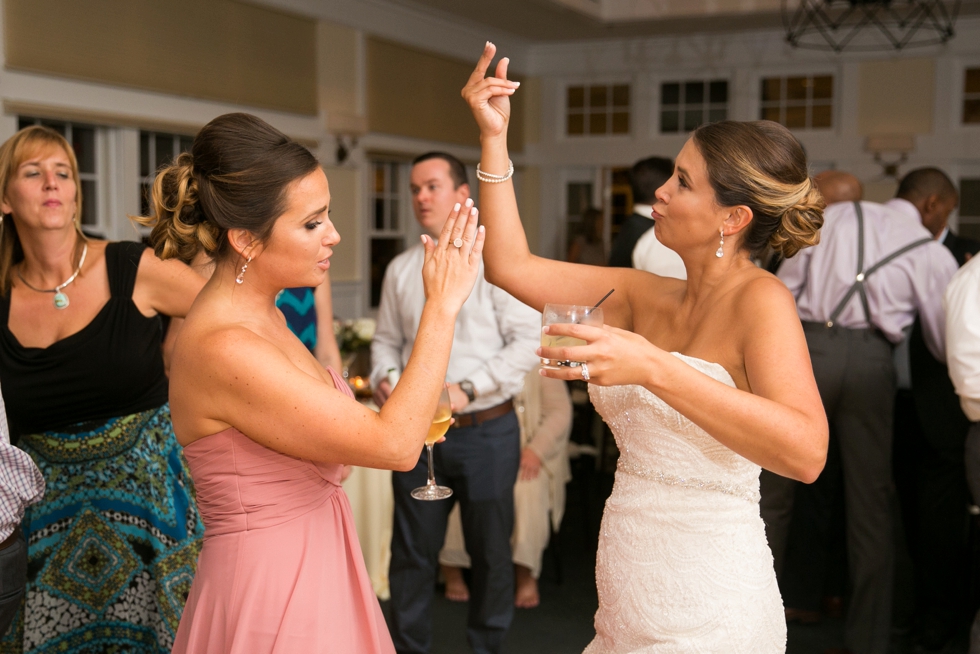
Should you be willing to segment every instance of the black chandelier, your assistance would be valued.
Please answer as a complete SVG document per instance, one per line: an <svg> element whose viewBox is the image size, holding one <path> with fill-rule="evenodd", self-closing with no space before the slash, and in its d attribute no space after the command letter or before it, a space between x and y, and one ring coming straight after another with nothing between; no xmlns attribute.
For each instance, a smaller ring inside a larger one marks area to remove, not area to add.
<svg viewBox="0 0 980 654"><path fill-rule="evenodd" d="M892 50L945 43L954 36L954 25L961 0L782 0L782 11L786 32L786 40L795 47L841 52L846 49L852 51L873 51Z"/></svg>

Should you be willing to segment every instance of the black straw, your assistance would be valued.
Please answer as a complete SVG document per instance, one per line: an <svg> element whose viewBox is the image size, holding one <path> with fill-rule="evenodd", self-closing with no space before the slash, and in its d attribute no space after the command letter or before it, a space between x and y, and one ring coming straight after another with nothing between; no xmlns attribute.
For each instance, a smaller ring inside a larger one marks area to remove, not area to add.
<svg viewBox="0 0 980 654"><path fill-rule="evenodd" d="M592 309L598 308L614 291L616 289L611 289L605 296L596 303Z"/></svg>

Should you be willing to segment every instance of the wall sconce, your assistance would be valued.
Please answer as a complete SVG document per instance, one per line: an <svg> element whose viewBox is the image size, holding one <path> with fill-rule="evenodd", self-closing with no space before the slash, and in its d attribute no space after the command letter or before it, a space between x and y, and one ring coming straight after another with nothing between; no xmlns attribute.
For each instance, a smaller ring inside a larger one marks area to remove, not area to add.
<svg viewBox="0 0 980 654"><path fill-rule="evenodd" d="M865 143L865 151L872 153L875 161L883 166L883 177L898 179L899 173L899 166L906 162L909 153L915 149L915 139L913 135L905 134L893 134L891 135L875 135L867 137ZM893 155L890 159L886 160L883 155Z"/></svg>
<svg viewBox="0 0 980 654"><path fill-rule="evenodd" d="M335 157L338 165L344 164L357 146L359 138L367 133L367 120L365 116L339 112L329 112L326 118L327 131L335 137L336 145Z"/></svg>

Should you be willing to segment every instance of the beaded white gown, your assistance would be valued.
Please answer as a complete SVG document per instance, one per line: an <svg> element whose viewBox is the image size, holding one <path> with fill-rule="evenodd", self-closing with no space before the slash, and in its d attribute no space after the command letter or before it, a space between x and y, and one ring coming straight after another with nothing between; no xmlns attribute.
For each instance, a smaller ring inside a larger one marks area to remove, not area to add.
<svg viewBox="0 0 980 654"><path fill-rule="evenodd" d="M731 450L641 386L591 387L591 399L613 432L621 452L614 485L602 519L596 571L599 605L595 619L596 637L584 654L689 654L710 653L780 654L785 652L787 627L759 507L759 467ZM674 353L678 358L718 381L734 387L734 381L721 365Z"/></svg>

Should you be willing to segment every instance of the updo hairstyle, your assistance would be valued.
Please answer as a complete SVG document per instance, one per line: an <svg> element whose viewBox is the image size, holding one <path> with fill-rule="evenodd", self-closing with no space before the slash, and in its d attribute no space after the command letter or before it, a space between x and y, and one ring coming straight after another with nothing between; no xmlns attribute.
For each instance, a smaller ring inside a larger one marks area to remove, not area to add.
<svg viewBox="0 0 980 654"><path fill-rule="evenodd" d="M809 177L805 153L801 145L788 129L773 121L721 121L700 126L693 134L694 142L706 163L707 173L718 203L724 207L747 205L754 213L741 245L753 255L758 255L768 247L787 258L794 256L800 249L818 244L825 203L818 189Z"/></svg>
<svg viewBox="0 0 980 654"><path fill-rule="evenodd" d="M157 174L152 189L152 216L137 218L138 223L153 227L150 239L156 255L162 259L176 258L189 263L201 249L215 259L223 258L230 248L226 233L231 229L246 229L260 240L267 239L277 218L286 211L286 194L289 184L315 171L319 164L311 152L259 118L245 113L230 113L215 118L196 135L190 153L183 153Z"/></svg>
<svg viewBox="0 0 980 654"><path fill-rule="evenodd" d="M78 164L73 148L63 136L53 129L45 126L36 125L26 127L20 130L7 140L0 148L0 197L6 197L7 187L19 168L28 158L57 148L62 150L69 162L72 178L76 186L74 226L79 237L75 246L72 266L77 266L87 239L82 232L82 186L79 180ZM11 272L14 265L23 260L24 254L12 215L3 215L0 231L0 297L6 297L12 287Z"/></svg>

